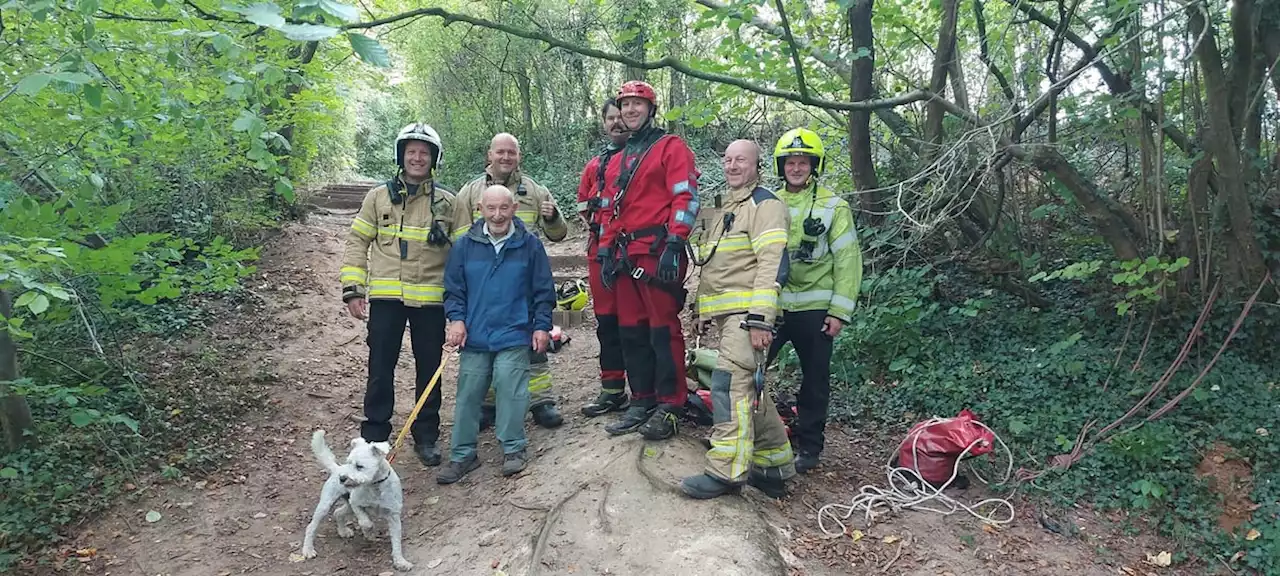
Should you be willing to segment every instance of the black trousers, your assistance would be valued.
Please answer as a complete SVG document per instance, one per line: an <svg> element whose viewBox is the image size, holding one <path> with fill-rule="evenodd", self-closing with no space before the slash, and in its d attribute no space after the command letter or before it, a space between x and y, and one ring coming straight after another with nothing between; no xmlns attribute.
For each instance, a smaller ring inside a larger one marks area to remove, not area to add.
<svg viewBox="0 0 1280 576"><path fill-rule="evenodd" d="M369 347L369 375L364 401L365 420L361 427L361 436L371 442L389 441L392 430L390 420L394 410L395 390L395 368L400 356L406 323L410 327L411 345L416 367L415 390L414 399L416 403L440 364L445 337L445 314L442 306L408 307L399 301L387 300L370 300L367 343ZM410 429L415 444L435 443L439 437L442 381L437 383Z"/></svg>
<svg viewBox="0 0 1280 576"><path fill-rule="evenodd" d="M784 322L772 344L768 356L768 362L772 364L784 343L791 342L799 358L802 374L801 386L797 395L797 422L795 428L795 450L800 453L818 455L823 451L825 439L824 431L828 415L830 396L830 365L833 349L833 340L822 331L827 313L824 309L815 311L784 312Z"/></svg>

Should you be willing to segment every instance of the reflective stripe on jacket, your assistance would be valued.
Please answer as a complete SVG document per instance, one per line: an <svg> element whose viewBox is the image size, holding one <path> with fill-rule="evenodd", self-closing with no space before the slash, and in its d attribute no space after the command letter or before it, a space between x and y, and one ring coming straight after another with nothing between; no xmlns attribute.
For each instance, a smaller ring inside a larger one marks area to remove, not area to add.
<svg viewBox="0 0 1280 576"><path fill-rule="evenodd" d="M454 230L454 194L428 181L420 185L414 194L405 194L403 186L395 202L385 184L375 187L367 193L347 235L340 274L345 299L353 295L373 299L399 300L412 307L443 304L443 276L449 249L449 244L434 246L427 242L432 223L437 221L446 237Z"/></svg>
<svg viewBox="0 0 1280 576"><path fill-rule="evenodd" d="M771 192L753 184L726 192L726 206L716 209L704 209L698 220L700 230L694 248L698 261L703 261L696 300L696 311L699 316L706 318L746 312L749 318L772 325L777 314L779 291L787 276L786 232L788 228L788 216L785 205Z"/></svg>
<svg viewBox="0 0 1280 576"><path fill-rule="evenodd" d="M541 230L547 239L556 242L564 239L568 232L567 225L558 207L553 218L549 220L541 217L540 212L542 202L555 202L549 190L516 169L505 181L499 182L488 172L468 183L459 190L455 206L455 220L467 224L459 224L454 234L454 239L460 238L468 232L470 224L482 218L482 214L477 208L484 190L491 185L500 184L508 188L515 196L517 203L516 217L520 218L530 230Z"/></svg>
<svg viewBox="0 0 1280 576"><path fill-rule="evenodd" d="M600 172L601 162L612 158L620 150L611 145L604 151L590 160L581 174L577 197L577 211L592 233L587 248L588 259L595 260L599 245L599 236L608 225L612 218L613 198L603 194L604 187L600 183L616 180L621 167L619 162L606 162L604 174ZM595 209L591 209L592 202L598 205Z"/></svg>
<svg viewBox="0 0 1280 576"><path fill-rule="evenodd" d="M619 174L613 180L607 179L603 196L610 198L614 215L605 228L598 242L600 247L612 248L619 235L665 228L668 235L687 239L699 210L697 191L699 173L692 151L680 137L664 133L655 127L633 135L622 151L611 158L610 163L618 163L617 167L607 165L610 174ZM651 244L665 242L661 235L646 235L629 242L627 250L630 255L648 254ZM633 170L625 191L617 182L623 173ZM648 144L656 135L656 142Z"/></svg>
<svg viewBox="0 0 1280 576"><path fill-rule="evenodd" d="M778 193L788 206L790 218L790 228L787 247L792 256L789 280L783 288L781 296L781 308L786 311L826 310L828 314L848 324L856 306L862 275L862 257L851 209L846 201L819 185L799 192L789 192L784 188ZM827 231L820 235L810 258L802 261L795 255L802 239L805 219L810 217L811 207L813 218L821 220Z"/></svg>

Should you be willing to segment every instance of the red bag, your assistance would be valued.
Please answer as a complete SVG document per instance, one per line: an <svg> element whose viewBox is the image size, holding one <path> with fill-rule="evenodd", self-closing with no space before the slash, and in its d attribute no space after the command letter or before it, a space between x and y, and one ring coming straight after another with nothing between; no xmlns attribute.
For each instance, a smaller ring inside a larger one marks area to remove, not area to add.
<svg viewBox="0 0 1280 576"><path fill-rule="evenodd" d="M976 416L966 407L954 418L925 421L914 425L899 448L896 465L916 472L918 476L936 487L943 485L951 478L958 459L963 452L967 457L987 454L993 450L995 438L993 432L978 422Z"/></svg>

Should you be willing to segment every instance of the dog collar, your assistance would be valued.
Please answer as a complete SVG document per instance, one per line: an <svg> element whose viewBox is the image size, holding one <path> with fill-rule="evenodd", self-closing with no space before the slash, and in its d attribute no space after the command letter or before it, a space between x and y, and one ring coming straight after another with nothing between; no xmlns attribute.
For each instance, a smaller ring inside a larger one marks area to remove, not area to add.
<svg viewBox="0 0 1280 576"><path fill-rule="evenodd" d="M390 477L391 473L389 470L387 474L382 479L374 481L372 484L376 485L381 483L385 481Z"/></svg>

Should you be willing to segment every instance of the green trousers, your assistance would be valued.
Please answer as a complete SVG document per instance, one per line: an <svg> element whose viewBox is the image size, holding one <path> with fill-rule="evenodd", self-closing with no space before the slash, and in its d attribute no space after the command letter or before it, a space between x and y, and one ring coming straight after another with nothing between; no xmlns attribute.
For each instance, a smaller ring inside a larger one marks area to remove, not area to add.
<svg viewBox="0 0 1280 576"><path fill-rule="evenodd" d="M530 397L529 409L544 405L552 405L556 404L552 391L552 379L549 364L548 356L545 352L540 354L529 348L529 384L528 389ZM487 409L493 409L495 396L493 388L490 388L484 399L483 406Z"/></svg>
<svg viewBox="0 0 1280 576"><path fill-rule="evenodd" d="M524 428L525 415L529 405L529 356L526 345L495 352L480 352L464 350L461 354L451 446L451 461L461 462L475 456L481 413L481 405L487 390L495 390L496 409L495 432L505 455L523 451L527 445Z"/></svg>

